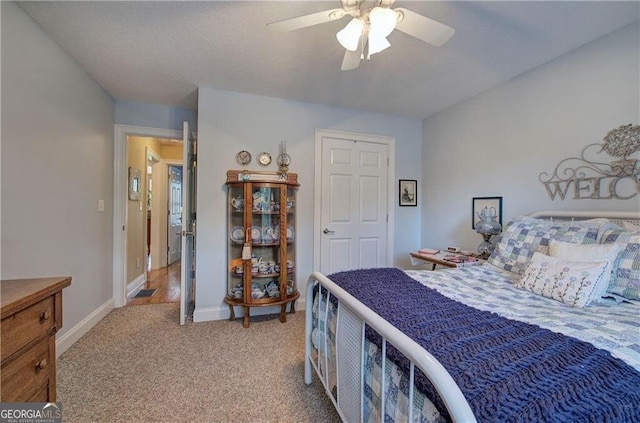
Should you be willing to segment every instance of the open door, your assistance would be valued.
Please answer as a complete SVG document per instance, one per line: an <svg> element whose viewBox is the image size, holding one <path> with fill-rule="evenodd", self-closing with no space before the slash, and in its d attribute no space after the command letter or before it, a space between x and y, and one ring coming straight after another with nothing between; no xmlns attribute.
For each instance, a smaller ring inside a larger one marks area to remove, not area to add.
<svg viewBox="0 0 640 423"><path fill-rule="evenodd" d="M190 132L188 122L183 122L183 164L182 187L182 202L183 206L182 213L181 268L181 285L180 308L180 324L184 325L186 320L191 314L193 310L195 291L195 241L196 219L195 206L196 180L196 140Z"/></svg>
<svg viewBox="0 0 640 423"><path fill-rule="evenodd" d="M169 173L167 196L168 200L167 204L168 208L168 228L167 237L168 241L167 256L167 265L169 266L182 258L182 239L184 202L182 186L183 186L183 165L168 165L168 175Z"/></svg>

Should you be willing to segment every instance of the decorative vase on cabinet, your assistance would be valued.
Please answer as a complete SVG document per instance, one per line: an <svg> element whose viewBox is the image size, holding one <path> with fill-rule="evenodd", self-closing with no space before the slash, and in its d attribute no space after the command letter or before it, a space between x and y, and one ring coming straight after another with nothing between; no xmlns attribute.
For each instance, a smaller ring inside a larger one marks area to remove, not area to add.
<svg viewBox="0 0 640 423"><path fill-rule="evenodd" d="M235 320L234 307L239 306L244 308L243 324L245 328L249 327L250 311L251 307L280 306L280 322L286 322L286 306L290 303L290 312L295 314L295 300L299 298L296 280L295 240L296 228L296 192L299 186L296 174L286 173L228 170L227 175L227 243L228 269L226 302L230 309L230 320Z"/></svg>

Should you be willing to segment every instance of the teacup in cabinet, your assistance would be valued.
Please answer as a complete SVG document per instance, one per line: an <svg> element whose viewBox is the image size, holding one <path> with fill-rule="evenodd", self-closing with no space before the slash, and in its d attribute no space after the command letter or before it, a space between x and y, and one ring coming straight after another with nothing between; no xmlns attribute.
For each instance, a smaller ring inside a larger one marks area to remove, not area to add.
<svg viewBox="0 0 640 423"><path fill-rule="evenodd" d="M234 322L236 307L243 308L243 326L250 327L250 308L255 307L274 307L274 312L279 311L275 307L280 306L279 312L281 322L286 322L287 305L290 304L290 312L295 314L295 302L300 296L297 286L295 262L296 245L295 241L296 225L296 194L299 186L296 173L257 172L230 170L227 174L227 251L228 261L226 302L230 310L230 320Z"/></svg>

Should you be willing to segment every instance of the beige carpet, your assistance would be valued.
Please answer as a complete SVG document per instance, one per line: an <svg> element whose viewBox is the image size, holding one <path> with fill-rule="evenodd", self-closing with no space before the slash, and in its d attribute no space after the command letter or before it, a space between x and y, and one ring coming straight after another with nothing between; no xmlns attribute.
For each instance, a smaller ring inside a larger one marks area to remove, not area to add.
<svg viewBox="0 0 640 423"><path fill-rule="evenodd" d="M339 418L315 374L312 385L306 386L303 379L304 333L304 311L287 316L287 323L281 324L276 316L252 317L250 328L244 329L240 320L196 323L190 322L181 328L178 323L178 303L124 307L113 311L57 360L58 400L63 403L64 423L118 422L339 422Z"/></svg>

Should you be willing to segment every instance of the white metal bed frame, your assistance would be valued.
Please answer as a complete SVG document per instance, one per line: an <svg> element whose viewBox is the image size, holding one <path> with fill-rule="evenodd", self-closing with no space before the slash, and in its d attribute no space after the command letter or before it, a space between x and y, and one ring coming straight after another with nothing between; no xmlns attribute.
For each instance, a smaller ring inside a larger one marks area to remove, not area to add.
<svg viewBox="0 0 640 423"><path fill-rule="evenodd" d="M613 212L591 211L539 211L528 215L532 217L553 220L581 220L599 218L605 218L618 225L624 222L629 222L638 225L640 221L640 211Z"/></svg>
<svg viewBox="0 0 640 423"><path fill-rule="evenodd" d="M382 337L382 372L380 394L380 415L384 421L386 396L385 378L386 346L388 341L410 361L409 390L409 422L413 421L414 374L416 365L430 381L441 397L453 422L477 422L467 401L456 383L440 362L421 346L348 293L320 272L313 272L307 279L305 327L305 384L311 384L313 367L342 420L346 422L362 422L364 417L364 365L365 325L369 326ZM319 296L326 290L325 316L327 316L331 296L338 298L335 337L335 351L337 399L331 394L330 377L328 362L328 324L325 324L323 336L319 337L324 343L324 376L320 370L322 354L317 354L317 362L312 358L313 288L317 281L319 288ZM617 224L627 221L636 224L640 223L640 211L624 212L599 212L543 211L532 213L531 217L561 220L581 220L595 218L606 218Z"/></svg>

